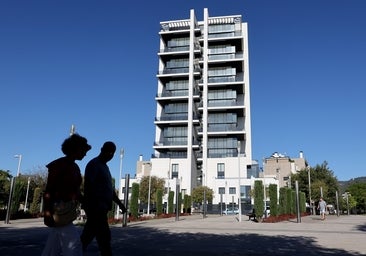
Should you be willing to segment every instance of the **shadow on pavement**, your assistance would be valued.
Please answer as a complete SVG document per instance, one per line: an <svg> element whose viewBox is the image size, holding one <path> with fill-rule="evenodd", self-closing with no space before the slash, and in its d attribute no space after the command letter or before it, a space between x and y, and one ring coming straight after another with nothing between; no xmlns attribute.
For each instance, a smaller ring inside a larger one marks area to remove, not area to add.
<svg viewBox="0 0 366 256"><path fill-rule="evenodd" d="M47 238L48 232L48 227L43 227L21 228L22 229L7 227L0 227L0 255L4 256L13 255L41 255L44 246Z"/></svg>
<svg viewBox="0 0 366 256"><path fill-rule="evenodd" d="M236 255L325 255L361 255L356 253L351 253L344 250L323 248L318 246L312 238L298 236L294 237L277 236L277 237L252 234L226 235L220 235L201 233L191 234L193 233L169 233L164 231L143 227L135 227L123 229L112 229L113 249L115 255L148 255L152 256L159 255L174 255L172 256L195 255L205 256L208 255L223 255L227 256Z"/></svg>
<svg viewBox="0 0 366 256"><path fill-rule="evenodd" d="M360 225L356 226L356 229L361 231L366 232L366 224L362 225Z"/></svg>
<svg viewBox="0 0 366 256"><path fill-rule="evenodd" d="M360 254L348 252L344 250L323 248L317 245L315 240L308 237L297 236L291 237L279 236L275 237L252 234L226 235L221 235L201 233L171 233L158 229L136 226L123 228L117 227L111 227L112 237L112 243L113 251L115 256L142 256L169 255L173 256L194 255L204 256L208 255L212 256L251 255L315 255L319 256L340 255L347 256ZM17 229L4 227L0 229L0 251L2 256L15 255L41 255L42 250L46 240L48 232L48 227L28 228ZM95 240L87 250L86 256L98 255L98 251ZM361 226L362 230L365 230L365 226Z"/></svg>

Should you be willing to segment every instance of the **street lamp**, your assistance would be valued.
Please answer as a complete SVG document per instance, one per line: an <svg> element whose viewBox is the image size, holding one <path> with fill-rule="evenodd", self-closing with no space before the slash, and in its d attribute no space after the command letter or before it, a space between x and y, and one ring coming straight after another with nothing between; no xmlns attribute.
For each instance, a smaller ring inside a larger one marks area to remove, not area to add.
<svg viewBox="0 0 366 256"><path fill-rule="evenodd" d="M242 218L241 218L242 213L241 208L241 183L240 166L240 151L241 145L239 140L237 146L238 162L238 200L239 208L238 206L239 214L239 222L241 222Z"/></svg>
<svg viewBox="0 0 366 256"><path fill-rule="evenodd" d="M149 216L150 212L150 199L151 195L150 197L151 193L151 172L149 173L149 177L148 192L148 204L147 213Z"/></svg>
<svg viewBox="0 0 366 256"><path fill-rule="evenodd" d="M18 158L18 163L17 174L17 178L19 176L20 172L20 167L22 159L22 155L20 154L18 155L14 155L15 158Z"/></svg>
<svg viewBox="0 0 366 256"><path fill-rule="evenodd" d="M167 214L171 213L169 211L169 201L170 185L170 163L169 166L168 175L167 186L168 184L167 192L167 196L168 194L167 201L166 212Z"/></svg>
<svg viewBox="0 0 366 256"><path fill-rule="evenodd" d="M26 193L26 197L24 211L25 213L27 211L27 207L28 197L29 191L30 181L30 177L28 177L27 189Z"/></svg>
<svg viewBox="0 0 366 256"><path fill-rule="evenodd" d="M175 180L176 178L176 196L175 194L176 198L176 215L175 220L177 221L179 220L180 206L179 194L180 188L180 181L176 176Z"/></svg>
<svg viewBox="0 0 366 256"><path fill-rule="evenodd" d="M263 186L264 190L263 194L264 198L263 196L264 206L264 212L265 218L269 217L267 215L267 209L266 204L267 200L266 195L266 189L265 178L263 174Z"/></svg>
<svg viewBox="0 0 366 256"><path fill-rule="evenodd" d="M122 175L122 165L124 154L124 150L123 147L120 151L120 160L119 177L119 193L120 191L122 195L121 181ZM119 219L119 217L120 209L118 205L117 208L117 215L116 213L117 219ZM118 196L119 198L120 196L120 192Z"/></svg>
<svg viewBox="0 0 366 256"><path fill-rule="evenodd" d="M311 171L310 166L307 167L308 173L308 178L309 194L309 205L313 216L315 212L315 210L313 206L311 195L311 184L310 169Z"/></svg>
<svg viewBox="0 0 366 256"><path fill-rule="evenodd" d="M14 190L15 183L16 177L17 177L18 177L20 173L20 169L22 157L22 155L18 154L20 155L14 155L15 158L18 158L18 162L17 175L18 176L14 177L12 177L10 190L8 203L6 216L5 220L5 224L9 224L10 217L11 213L12 201Z"/></svg>
<svg viewBox="0 0 366 256"><path fill-rule="evenodd" d="M281 177L281 170L278 166L276 169L276 175L278 180L279 188L283 187L282 186Z"/></svg>
<svg viewBox="0 0 366 256"><path fill-rule="evenodd" d="M349 196L350 196L352 195L348 192L345 192L343 195L342 193L343 199L346 199L347 211L347 215L350 215L349 204Z"/></svg>

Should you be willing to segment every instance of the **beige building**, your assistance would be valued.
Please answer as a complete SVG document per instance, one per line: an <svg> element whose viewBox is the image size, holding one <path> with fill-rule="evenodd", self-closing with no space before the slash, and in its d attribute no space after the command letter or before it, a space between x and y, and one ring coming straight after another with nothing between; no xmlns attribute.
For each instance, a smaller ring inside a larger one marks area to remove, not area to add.
<svg viewBox="0 0 366 256"><path fill-rule="evenodd" d="M291 174L294 174L299 171L306 168L307 163L301 150L298 158L292 158L288 156L281 154L277 152L273 153L270 157L264 159L263 166L263 174L265 178L272 178L278 181L279 187L290 186L291 183L290 178Z"/></svg>

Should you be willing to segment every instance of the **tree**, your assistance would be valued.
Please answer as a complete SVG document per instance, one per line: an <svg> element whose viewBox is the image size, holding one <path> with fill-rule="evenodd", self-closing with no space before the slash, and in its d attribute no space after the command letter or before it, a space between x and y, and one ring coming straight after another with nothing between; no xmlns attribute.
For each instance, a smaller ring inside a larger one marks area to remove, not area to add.
<svg viewBox="0 0 366 256"><path fill-rule="evenodd" d="M320 199L320 197L323 197L326 202L329 203L333 200L334 195L330 196L328 196L329 192L329 187L327 183L326 184L324 180L318 180L314 181L311 187L312 191L312 200L316 201Z"/></svg>
<svg viewBox="0 0 366 256"><path fill-rule="evenodd" d="M192 200L195 204L196 203L202 204L204 200L204 192L205 194L206 201L211 202L212 202L214 193L212 189L206 186L198 186L192 190Z"/></svg>
<svg viewBox="0 0 366 256"><path fill-rule="evenodd" d="M42 192L41 188L35 188L34 190L32 204L31 202L30 208L30 212L31 214L36 215L42 210L40 208L41 204L41 200Z"/></svg>
<svg viewBox="0 0 366 256"><path fill-rule="evenodd" d="M168 198L168 214L172 214L174 211L174 193L175 195L174 191L169 191Z"/></svg>
<svg viewBox="0 0 366 256"><path fill-rule="evenodd" d="M306 197L304 192L299 192L299 196L300 212L302 213L306 212Z"/></svg>
<svg viewBox="0 0 366 256"><path fill-rule="evenodd" d="M279 214L287 214L290 212L287 212L288 207L287 206L288 203L286 199L286 192L288 188L286 187L281 187L279 191Z"/></svg>
<svg viewBox="0 0 366 256"><path fill-rule="evenodd" d="M37 170L32 171L32 174L25 174L15 177L14 187L13 190L12 205L10 211L11 215L15 213L19 210L20 204L25 204L26 198L26 192L28 188L28 177L30 179L27 202L37 201L38 199L34 199L35 195L40 197L40 194L44 190L47 179L47 173L45 167L38 167ZM9 171L0 170L0 208L5 209L8 203L11 183L12 176ZM35 210L34 214L38 213L40 209L40 202L37 207L36 205L34 209ZM35 193L36 189L40 189L40 192Z"/></svg>
<svg viewBox="0 0 366 256"><path fill-rule="evenodd" d="M357 204L357 202L353 195L347 192L346 191L347 195L345 194L344 193L342 200L341 199L342 205L342 210L348 212L349 209L350 213L354 207L355 208Z"/></svg>
<svg viewBox="0 0 366 256"><path fill-rule="evenodd" d="M143 176L140 183L139 198L142 203L148 203L149 191L149 182L150 184L150 203L156 203L156 193L158 189L160 189L164 192L165 181L163 178L159 178L156 176L151 176L151 184L150 181L150 176Z"/></svg>
<svg viewBox="0 0 366 256"><path fill-rule="evenodd" d="M333 171L328 168L328 164L325 160L321 165L317 164L315 167L311 168L309 166L310 176L311 190L311 194L312 200L316 201L320 198L321 188L323 191L323 198L329 203L335 204L335 197L336 193L339 189L338 181L333 172ZM292 187L295 187L295 182L297 179L299 187L299 191L305 192L307 200L309 197L309 178L308 170L309 169L305 168L296 173L291 175L291 182Z"/></svg>
<svg viewBox="0 0 366 256"><path fill-rule="evenodd" d="M356 203L355 207L356 207L359 212L364 213L365 213L366 209L366 182L358 182L351 184L347 189L347 190L352 196L355 199Z"/></svg>
<svg viewBox="0 0 366 256"><path fill-rule="evenodd" d="M162 202L163 196L163 190L161 189L157 189L156 194L156 213L157 215L161 215L163 211L163 206Z"/></svg>
<svg viewBox="0 0 366 256"><path fill-rule="evenodd" d="M7 205L9 197L10 189L11 176L10 171L0 170L0 208L2 209L6 207Z"/></svg>
<svg viewBox="0 0 366 256"><path fill-rule="evenodd" d="M293 190L289 188L288 187L287 193L287 197L290 202L289 206L291 207L289 209L291 214L295 214L296 212L296 192Z"/></svg>
<svg viewBox="0 0 366 256"><path fill-rule="evenodd" d="M269 185L269 189L270 207L270 212L271 216L278 216L278 206L277 202L278 200L277 189L277 185L275 184L271 184Z"/></svg>
<svg viewBox="0 0 366 256"><path fill-rule="evenodd" d="M254 207L256 218L261 219L263 215L264 207L264 195L263 182L260 180L256 180L254 183Z"/></svg>
<svg viewBox="0 0 366 256"><path fill-rule="evenodd" d="M22 177L20 176L15 178L14 189L11 208L10 210L11 214L16 214L19 209L23 193L25 197L26 187L26 183Z"/></svg>
<svg viewBox="0 0 366 256"><path fill-rule="evenodd" d="M178 213L181 213L182 203L182 194L183 193L179 192L178 196L177 200L178 199L176 206L176 209Z"/></svg>
<svg viewBox="0 0 366 256"><path fill-rule="evenodd" d="M138 204L139 188L139 184L137 183L133 183L132 185L131 198L129 207L130 212L133 217L138 218ZM128 207L127 204L126 207Z"/></svg>
<svg viewBox="0 0 366 256"><path fill-rule="evenodd" d="M183 208L184 213L191 213L191 204L192 204L191 200L191 196L187 195L184 195L184 210Z"/></svg>

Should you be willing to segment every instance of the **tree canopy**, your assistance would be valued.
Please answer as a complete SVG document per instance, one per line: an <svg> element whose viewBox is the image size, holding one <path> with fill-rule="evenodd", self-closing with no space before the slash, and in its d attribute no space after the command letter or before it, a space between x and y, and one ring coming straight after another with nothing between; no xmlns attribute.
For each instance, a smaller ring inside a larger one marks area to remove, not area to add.
<svg viewBox="0 0 366 256"><path fill-rule="evenodd" d="M198 186L192 190L192 202L199 203L203 203L204 199L204 191L205 193L206 201L211 202L212 202L214 193L212 189L206 186Z"/></svg>
<svg viewBox="0 0 366 256"><path fill-rule="evenodd" d="M309 201L309 173L310 171L311 196L313 201L318 201L322 192L324 200L328 203L336 203L336 193L339 189L338 181L334 174L332 170L329 169L327 162L323 162L322 164L318 164L314 167L309 167L309 169L303 169L296 173L291 175L292 188L295 186L295 182L297 179L299 186L299 191L305 192L307 201Z"/></svg>
<svg viewBox="0 0 366 256"><path fill-rule="evenodd" d="M354 206L358 209L362 211L363 213L366 212L366 183L364 182L355 182L357 183L353 183L347 188L347 192L349 192L350 193L352 198L354 198L356 202Z"/></svg>
<svg viewBox="0 0 366 256"><path fill-rule="evenodd" d="M0 207L4 208L5 204L6 206L8 202L9 193L10 189L10 185L11 175L9 171L1 170L0 171Z"/></svg>
<svg viewBox="0 0 366 256"><path fill-rule="evenodd" d="M145 176L141 178L139 193L139 198L142 203L148 203L149 187L149 182L150 184L150 203L156 203L156 193L159 188L163 191L164 191L165 184L165 180L163 178L159 178L156 176L151 176L151 180L150 181L150 176Z"/></svg>

